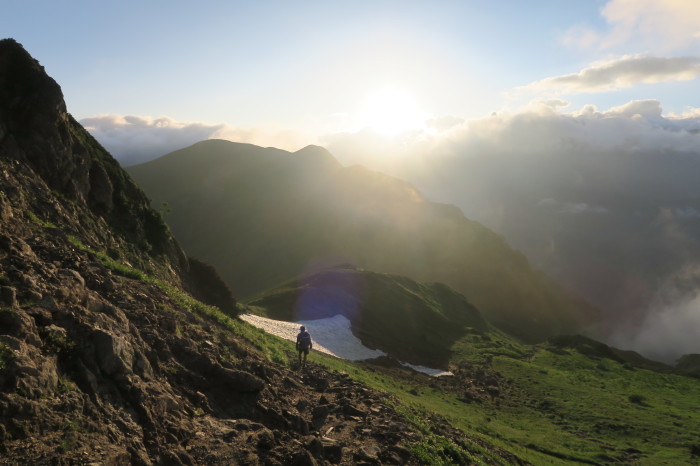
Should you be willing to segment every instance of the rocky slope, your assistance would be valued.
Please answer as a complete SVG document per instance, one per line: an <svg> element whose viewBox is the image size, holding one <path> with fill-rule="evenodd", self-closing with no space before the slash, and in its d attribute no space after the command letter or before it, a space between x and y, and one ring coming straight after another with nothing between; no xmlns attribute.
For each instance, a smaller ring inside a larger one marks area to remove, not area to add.
<svg viewBox="0 0 700 466"><path fill-rule="evenodd" d="M392 400L337 373L329 373L313 365L302 373L271 362L250 342L220 323L232 321L234 302L212 268L186 258L157 213L149 209L147 199L109 155L67 113L59 87L17 42L3 39L0 50L0 464L404 464L417 464L414 445L437 436L453 447L468 449L477 442L438 422L433 433L418 428L395 411ZM227 308L230 318L189 298L184 289ZM482 445L503 463L514 463L516 457Z"/></svg>

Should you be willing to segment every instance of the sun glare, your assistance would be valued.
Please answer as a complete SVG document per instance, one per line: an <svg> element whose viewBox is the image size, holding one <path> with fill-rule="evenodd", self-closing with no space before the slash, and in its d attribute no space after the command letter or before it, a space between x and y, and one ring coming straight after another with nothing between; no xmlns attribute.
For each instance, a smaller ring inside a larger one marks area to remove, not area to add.
<svg viewBox="0 0 700 466"><path fill-rule="evenodd" d="M360 127L369 128L382 134L393 135L407 130L420 128L427 118L424 113L420 111L411 98L405 94L395 89L385 89L371 95L366 101L360 113L359 120Z"/></svg>

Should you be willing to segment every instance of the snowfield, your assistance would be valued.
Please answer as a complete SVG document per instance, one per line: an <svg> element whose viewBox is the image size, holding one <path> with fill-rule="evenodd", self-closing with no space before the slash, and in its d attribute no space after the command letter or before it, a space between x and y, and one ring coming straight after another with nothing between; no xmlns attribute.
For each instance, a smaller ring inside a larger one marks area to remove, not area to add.
<svg viewBox="0 0 700 466"><path fill-rule="evenodd" d="M295 342L300 326L303 325L311 335L313 344L313 349L343 359L354 361L376 358L387 354L382 351L371 349L363 345L359 339L351 333L350 322L345 316L339 315L329 318L295 322L289 322L270 319L250 314L240 315L241 319L273 335ZM423 373L434 376L454 375L450 372L401 362L401 364Z"/></svg>

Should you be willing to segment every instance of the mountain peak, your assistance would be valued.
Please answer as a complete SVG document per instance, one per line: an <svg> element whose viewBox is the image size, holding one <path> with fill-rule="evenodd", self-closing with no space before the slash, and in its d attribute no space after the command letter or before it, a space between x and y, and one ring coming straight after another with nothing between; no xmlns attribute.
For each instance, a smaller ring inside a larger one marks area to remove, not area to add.
<svg viewBox="0 0 700 466"><path fill-rule="evenodd" d="M0 161L15 163L28 171L27 176L42 182L49 188L104 219L106 223L130 242L137 243L158 253L167 251L175 264L180 263L182 254L171 238L161 217L150 208L148 199L121 168L114 158L67 112L60 86L49 76L41 65L15 39L0 40Z"/></svg>
<svg viewBox="0 0 700 466"><path fill-rule="evenodd" d="M298 159L314 165L319 165L331 169L337 169L342 167L335 157L326 149L323 147L315 145L308 145L292 154Z"/></svg>
<svg viewBox="0 0 700 466"><path fill-rule="evenodd" d="M46 73L43 67L26 51L22 45L12 39L2 39L0 43L0 139L7 134L27 133L37 125L40 115L43 120L56 120L65 114L66 109L60 86L50 77ZM47 121L41 126L46 126Z"/></svg>

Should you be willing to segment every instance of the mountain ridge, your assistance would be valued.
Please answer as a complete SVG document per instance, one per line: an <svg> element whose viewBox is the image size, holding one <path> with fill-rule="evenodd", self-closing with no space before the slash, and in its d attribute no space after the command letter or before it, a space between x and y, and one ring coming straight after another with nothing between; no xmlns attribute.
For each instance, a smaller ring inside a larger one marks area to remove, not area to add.
<svg viewBox="0 0 700 466"><path fill-rule="evenodd" d="M167 219L176 236L196 255L214 264L237 295L246 298L270 288L300 274L315 262L329 265L350 262L365 269L405 276L424 282L444 282L461 293L499 325L532 340L542 339L553 333L570 333L595 319L596 311L555 284L542 273L532 269L524 255L510 248L502 237L464 216L458 208L429 202L415 187L405 181L359 166L328 169L326 164L312 166L298 162L290 152L264 149L246 144L205 141L141 165L126 168L153 199L155 206L165 201L172 210Z"/></svg>

